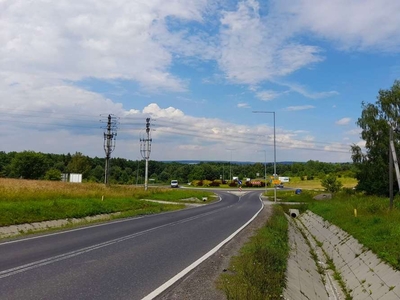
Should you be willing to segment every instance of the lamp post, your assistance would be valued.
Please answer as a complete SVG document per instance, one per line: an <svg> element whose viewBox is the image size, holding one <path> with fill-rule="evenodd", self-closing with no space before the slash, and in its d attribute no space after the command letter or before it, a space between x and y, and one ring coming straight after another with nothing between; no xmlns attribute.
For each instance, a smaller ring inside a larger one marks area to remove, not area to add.
<svg viewBox="0 0 400 300"><path fill-rule="evenodd" d="M274 134L274 172L273 177L274 175L274 181L276 178L276 133L275 116L275 111L253 111L253 113L258 113L273 114L273 118ZM276 194L276 187L274 184L274 199L275 203L277 201Z"/></svg>
<svg viewBox="0 0 400 300"><path fill-rule="evenodd" d="M259 150L256 152L264 152L264 171L265 187L265 194L267 190L266 172L266 150Z"/></svg>
<svg viewBox="0 0 400 300"><path fill-rule="evenodd" d="M225 149L230 151L230 165L229 163L230 169L230 177L229 182L231 182L232 178L231 172L231 168L232 154L232 150L236 150L234 149Z"/></svg>

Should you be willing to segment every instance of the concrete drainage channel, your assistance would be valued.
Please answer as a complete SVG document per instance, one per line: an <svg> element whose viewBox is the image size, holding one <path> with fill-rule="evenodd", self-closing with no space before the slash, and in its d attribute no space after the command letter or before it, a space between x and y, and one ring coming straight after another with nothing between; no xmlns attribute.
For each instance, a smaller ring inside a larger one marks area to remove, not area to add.
<svg viewBox="0 0 400 300"><path fill-rule="evenodd" d="M291 209L288 216L289 224L289 241L291 248L287 271L287 287L284 293L284 299L292 300L305 299L374 299L385 300L400 299L400 272L396 271L390 266L384 263L351 236L336 226L325 221L320 217L310 212L299 214L299 210Z"/></svg>

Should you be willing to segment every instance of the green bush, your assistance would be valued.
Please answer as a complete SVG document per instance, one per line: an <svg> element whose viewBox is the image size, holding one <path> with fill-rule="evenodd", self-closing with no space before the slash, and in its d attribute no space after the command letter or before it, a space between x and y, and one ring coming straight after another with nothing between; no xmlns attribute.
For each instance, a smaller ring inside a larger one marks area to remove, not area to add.
<svg viewBox="0 0 400 300"><path fill-rule="evenodd" d="M45 174L44 179L46 180L57 181L61 181L61 175L62 175L60 170L56 169L49 169Z"/></svg>

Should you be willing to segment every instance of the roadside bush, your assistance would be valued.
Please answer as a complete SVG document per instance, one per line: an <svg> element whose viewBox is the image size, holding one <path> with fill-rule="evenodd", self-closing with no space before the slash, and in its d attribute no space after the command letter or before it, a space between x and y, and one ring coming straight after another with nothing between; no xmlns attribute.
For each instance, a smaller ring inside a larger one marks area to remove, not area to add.
<svg viewBox="0 0 400 300"><path fill-rule="evenodd" d="M235 181L233 181L229 183L229 186L232 187L237 187L238 185L239 184Z"/></svg>
<svg viewBox="0 0 400 300"><path fill-rule="evenodd" d="M253 185L250 181L246 181L245 184L246 187L253 187ZM258 186L258 185L257 184L257 186Z"/></svg>
<svg viewBox="0 0 400 300"><path fill-rule="evenodd" d="M220 185L220 181L217 181L215 180L213 181L208 185L214 187L219 187Z"/></svg>

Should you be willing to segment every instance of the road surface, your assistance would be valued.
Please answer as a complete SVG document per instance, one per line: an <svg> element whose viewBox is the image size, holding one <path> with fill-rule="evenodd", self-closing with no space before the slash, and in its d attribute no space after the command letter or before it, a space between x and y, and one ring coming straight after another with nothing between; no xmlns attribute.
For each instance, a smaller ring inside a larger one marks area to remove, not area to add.
<svg viewBox="0 0 400 300"><path fill-rule="evenodd" d="M179 274L214 249L253 218L262 209L262 203L259 199L260 191L237 194L218 192L221 198L219 202L201 207L161 214L121 220L103 224L0 243L0 299L150 299L169 285L164 284Z"/></svg>

